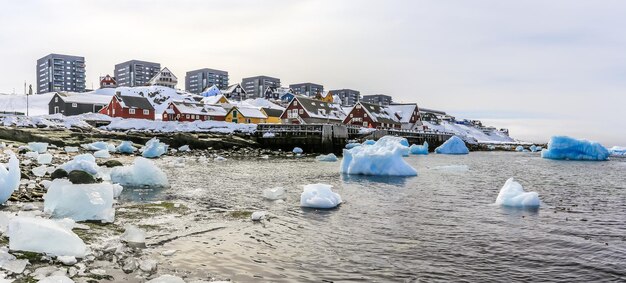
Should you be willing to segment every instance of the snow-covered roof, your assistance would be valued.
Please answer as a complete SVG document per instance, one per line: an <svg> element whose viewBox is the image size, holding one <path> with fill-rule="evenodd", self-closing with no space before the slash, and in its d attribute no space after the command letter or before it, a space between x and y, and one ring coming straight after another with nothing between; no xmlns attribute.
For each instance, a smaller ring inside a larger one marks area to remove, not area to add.
<svg viewBox="0 0 626 283"><path fill-rule="evenodd" d="M246 94L245 89L238 83L230 85L225 89L223 89L222 88L221 93L233 93L237 88L238 86L240 89L242 91L240 92Z"/></svg>
<svg viewBox="0 0 626 283"><path fill-rule="evenodd" d="M175 105L178 110L183 114L209 115L210 116L225 116L227 112L224 108L217 106L204 105L203 103L197 103L187 102L175 101L170 103Z"/></svg>
<svg viewBox="0 0 626 283"><path fill-rule="evenodd" d="M267 117L268 116L264 114L262 110L258 108L246 107L238 107L236 106L232 108L238 110L240 114L246 118L259 118L266 119Z"/></svg>
<svg viewBox="0 0 626 283"><path fill-rule="evenodd" d="M318 100L313 99L303 96L294 96L300 103L310 117L315 118L324 119L341 120L345 119L346 115L339 104L329 103Z"/></svg>
<svg viewBox="0 0 626 283"><path fill-rule="evenodd" d="M139 96L134 96L118 95L120 94L116 95L116 96L120 102L121 106L125 108L136 108L149 110L153 110L155 109L147 98Z"/></svg>
<svg viewBox="0 0 626 283"><path fill-rule="evenodd" d="M410 123L410 120L414 112L417 111L417 104L393 104L386 107L390 110L390 114L395 115L399 122L404 123Z"/></svg>
<svg viewBox="0 0 626 283"><path fill-rule="evenodd" d="M58 95L64 102L69 103L93 104L99 104L106 105L111 101L112 95L101 95L97 94L79 93L63 93L59 92Z"/></svg>
<svg viewBox="0 0 626 283"><path fill-rule="evenodd" d="M242 102L252 106L279 110L283 111L285 108L281 106L271 102L269 100L262 98L258 98L254 99L248 99Z"/></svg>
<svg viewBox="0 0 626 283"><path fill-rule="evenodd" d="M228 101L223 94L217 94L219 95L205 97L202 99L202 103L210 105L213 105L218 104L221 98L225 98Z"/></svg>
<svg viewBox="0 0 626 283"><path fill-rule="evenodd" d="M390 124L399 124L398 119L390 111L389 107L379 105L362 102L358 102L358 104L361 104L363 108L369 113L371 117L374 122Z"/></svg>

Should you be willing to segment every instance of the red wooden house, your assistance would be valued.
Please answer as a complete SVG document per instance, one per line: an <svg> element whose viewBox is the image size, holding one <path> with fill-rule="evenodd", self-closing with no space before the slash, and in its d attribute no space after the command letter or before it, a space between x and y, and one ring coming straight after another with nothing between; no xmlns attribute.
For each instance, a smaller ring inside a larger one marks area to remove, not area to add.
<svg viewBox="0 0 626 283"><path fill-rule="evenodd" d="M172 101L162 115L162 121L179 121L184 122L200 120L201 121L213 120L220 121L224 121L227 111L223 107L219 106L205 105L202 103L176 101Z"/></svg>
<svg viewBox="0 0 626 283"><path fill-rule="evenodd" d="M346 116L339 104L330 103L310 98L304 96L296 95L291 101L281 116L282 123L287 124L341 124Z"/></svg>
<svg viewBox="0 0 626 283"><path fill-rule="evenodd" d="M352 109L344 120L344 124L356 125L361 127L389 129L390 128L401 129L401 123L388 107L379 105L361 102L358 102Z"/></svg>
<svg viewBox="0 0 626 283"><path fill-rule="evenodd" d="M125 96L118 93L112 97L112 98L108 105L100 110L99 113L114 117L155 120L155 109L147 98L140 96Z"/></svg>

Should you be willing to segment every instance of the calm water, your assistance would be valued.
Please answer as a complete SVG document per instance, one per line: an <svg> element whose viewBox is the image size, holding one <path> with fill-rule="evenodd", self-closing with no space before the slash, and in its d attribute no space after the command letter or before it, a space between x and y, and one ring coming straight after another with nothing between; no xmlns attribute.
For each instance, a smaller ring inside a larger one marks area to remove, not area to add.
<svg viewBox="0 0 626 283"><path fill-rule="evenodd" d="M239 282L264 281L281 282L362 281L366 282L463 281L479 282L498 281L563 281L567 282L626 281L626 160L620 159L604 162L566 162L541 159L538 154L485 152L461 156L411 156L406 160L418 170L420 176L407 178L346 177L338 173L339 163L320 163L310 159L231 160L204 164L188 161L185 168L166 168L172 187L169 192L174 198L200 207L200 214L223 223L226 228L207 234L184 238L169 243L163 248L180 250L168 262L169 268L196 273L210 273ZM527 190L539 192L543 206L537 211L503 209L492 205L501 187L509 177L515 177ZM327 211L300 209L299 202L302 185L317 182L332 184L345 202L338 209ZM273 217L263 224L224 218L214 207L236 210L268 210ZM287 189L287 201L278 203L262 200L261 190L282 185Z"/></svg>

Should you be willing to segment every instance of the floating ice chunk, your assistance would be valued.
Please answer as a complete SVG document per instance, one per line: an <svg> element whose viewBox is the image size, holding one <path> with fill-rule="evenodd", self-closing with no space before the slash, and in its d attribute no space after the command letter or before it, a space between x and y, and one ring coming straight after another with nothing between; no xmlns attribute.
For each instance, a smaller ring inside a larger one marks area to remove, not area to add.
<svg viewBox="0 0 626 283"><path fill-rule="evenodd" d="M68 227L55 221L48 219L21 216L17 216L10 219L8 228L9 248L13 250L27 251L50 254L56 256L74 256L80 258L85 256L87 249L83 241Z"/></svg>
<svg viewBox="0 0 626 283"><path fill-rule="evenodd" d="M155 158L160 156L166 153L169 146L165 144L160 142L158 138L153 138L147 142L145 146L140 149L141 153L142 151L142 156L148 158Z"/></svg>
<svg viewBox="0 0 626 283"><path fill-rule="evenodd" d="M553 136L548 144L548 149L541 152L541 157L549 159L576 160L584 160L601 161L608 160L609 152L604 146L596 142L579 139L563 136Z"/></svg>
<svg viewBox="0 0 626 283"><path fill-rule="evenodd" d="M613 147L609 149L610 154L614 156L626 156L626 147L614 146Z"/></svg>
<svg viewBox="0 0 626 283"><path fill-rule="evenodd" d="M37 162L40 164L50 164L52 161L53 156L52 155L48 153L43 153L45 154L40 154L37 158Z"/></svg>
<svg viewBox="0 0 626 283"><path fill-rule="evenodd" d="M158 277L148 281L145 283L185 283L185 281L181 278L176 276L170 275L162 275Z"/></svg>
<svg viewBox="0 0 626 283"><path fill-rule="evenodd" d="M132 165L128 166L119 166L112 169L110 176L113 183L117 183L123 186L129 186L142 187L146 186L163 187L169 186L168 180L166 174L150 160L140 157L136 157Z"/></svg>
<svg viewBox="0 0 626 283"><path fill-rule="evenodd" d="M468 148L466 146L464 141L460 138L456 136L453 136L450 138L440 146L435 149L435 152L439 154L468 154L469 152Z"/></svg>
<svg viewBox="0 0 626 283"><path fill-rule="evenodd" d="M415 144L410 146L410 153L416 155L427 155L428 153L428 143L426 142L424 142L424 144L420 146L421 145L415 145Z"/></svg>
<svg viewBox="0 0 626 283"><path fill-rule="evenodd" d="M505 206L510 207L540 207L540 201L537 192L525 192L521 184L515 181L514 182L514 178L509 178L501 189L497 197L496 202L497 205Z"/></svg>
<svg viewBox="0 0 626 283"><path fill-rule="evenodd" d="M328 209L333 208L339 205L342 201L342 200L339 194L335 193L331 190L332 186L327 184L319 184L313 184L305 185L303 192L301 195L301 207L317 208L324 209Z"/></svg>
<svg viewBox="0 0 626 283"><path fill-rule="evenodd" d="M271 132L268 132L264 133L262 137L265 138L274 138L275 136L275 134Z"/></svg>
<svg viewBox="0 0 626 283"><path fill-rule="evenodd" d="M515 151L519 152L523 152L524 151L524 147L520 145L516 147L515 150Z"/></svg>
<svg viewBox="0 0 626 283"><path fill-rule="evenodd" d="M70 172L75 170L79 170L87 172L93 175L97 175L99 170L99 166L95 163L95 158L92 154L83 154L75 156L72 160L61 165L60 167L69 173Z"/></svg>
<svg viewBox="0 0 626 283"><path fill-rule="evenodd" d="M282 199L284 198L285 190L283 187L276 187L274 188L270 188L263 190L263 197L270 200L275 200Z"/></svg>
<svg viewBox="0 0 626 283"><path fill-rule="evenodd" d="M10 156L8 163L8 168L6 168L4 164L0 163L0 205L6 202L15 190L19 188L21 176L21 172L19 166L19 161L13 152L7 150L6 153L8 153Z"/></svg>
<svg viewBox="0 0 626 283"><path fill-rule="evenodd" d="M74 283L74 281L68 277L64 275L55 275L47 277L46 277L39 281L39 283Z"/></svg>
<svg viewBox="0 0 626 283"><path fill-rule="evenodd" d="M252 221L260 221L266 217L267 212L263 211L257 211L252 213L251 218Z"/></svg>
<svg viewBox="0 0 626 283"><path fill-rule="evenodd" d="M137 148L133 146L132 142L128 141L122 141L116 148L117 152L121 153L130 154L135 153L133 152L137 151Z"/></svg>
<svg viewBox="0 0 626 283"><path fill-rule="evenodd" d="M43 177L47 172L48 171L48 167L45 165L40 165L42 166L35 167L32 169L31 170L35 176L39 177Z"/></svg>
<svg viewBox="0 0 626 283"><path fill-rule="evenodd" d="M95 152L94 152L93 156L97 158L110 158L111 156L111 155L108 150L99 150Z"/></svg>
<svg viewBox="0 0 626 283"><path fill-rule="evenodd" d="M298 147L295 147L292 151L293 153L298 154L302 154L303 152L302 148Z"/></svg>
<svg viewBox="0 0 626 283"><path fill-rule="evenodd" d="M189 145L184 145L180 147L179 146L178 151L182 152L186 152L190 151L190 149Z"/></svg>
<svg viewBox="0 0 626 283"><path fill-rule="evenodd" d="M403 155L408 154L409 148L404 145L402 141L407 139L390 136L385 136L372 145L356 147L349 150L343 149L343 158L341 164L341 172L347 174L373 175L390 176L416 176L418 172L403 159Z"/></svg>
<svg viewBox="0 0 626 283"><path fill-rule="evenodd" d="M97 141L99 142L94 142L89 144L85 144L81 145L84 149L92 151L106 150L111 152L115 152L115 146L112 144L102 141Z"/></svg>
<svg viewBox="0 0 626 283"><path fill-rule="evenodd" d="M338 160L337 156L332 153L325 155L320 155L316 157L317 162L318 161L325 162L334 162L338 161Z"/></svg>
<svg viewBox="0 0 626 283"><path fill-rule="evenodd" d="M105 223L114 221L115 213L113 206L114 190L113 185L108 183L90 184L73 184L67 180L63 179L55 179L44 196L44 212L49 214L55 218L69 218L76 221L95 220L99 220Z"/></svg>
<svg viewBox="0 0 626 283"><path fill-rule="evenodd" d="M530 146L529 149L531 152L537 152L538 150L537 151L537 146L533 144L533 145Z"/></svg>
<svg viewBox="0 0 626 283"><path fill-rule="evenodd" d="M31 151L39 153L44 153L47 151L48 143L43 142L29 142L28 145L28 147Z"/></svg>
<svg viewBox="0 0 626 283"><path fill-rule="evenodd" d="M362 146L362 144L358 143L349 143L347 144L346 144L345 148L347 149L351 149L355 147Z"/></svg>
<svg viewBox="0 0 626 283"><path fill-rule="evenodd" d="M362 145L374 145L376 142L377 141L371 140L367 140L363 142Z"/></svg>
<svg viewBox="0 0 626 283"><path fill-rule="evenodd" d="M219 162L223 161L227 161L227 159L221 156L218 156L214 158L214 161L218 161Z"/></svg>
<svg viewBox="0 0 626 283"><path fill-rule="evenodd" d="M66 146L64 149L65 152L68 153L74 153L79 151L79 148L78 147Z"/></svg>
<svg viewBox="0 0 626 283"><path fill-rule="evenodd" d="M126 242L137 244L141 244L145 243L146 232L144 230L137 227L133 225L127 225L126 224L124 233L121 235L121 239Z"/></svg>

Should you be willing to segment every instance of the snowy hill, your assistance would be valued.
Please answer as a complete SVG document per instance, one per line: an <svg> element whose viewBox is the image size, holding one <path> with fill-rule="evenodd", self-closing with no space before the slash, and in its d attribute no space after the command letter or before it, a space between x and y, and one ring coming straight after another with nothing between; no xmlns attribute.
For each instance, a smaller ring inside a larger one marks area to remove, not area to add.
<svg viewBox="0 0 626 283"><path fill-rule="evenodd" d="M453 123L446 122L442 122L440 125L434 124L424 121L424 125L427 126L430 130L442 132L449 132L454 134L462 138L469 143L487 143L491 144L504 143L517 143L516 140L499 131L490 131L486 133L476 127Z"/></svg>

